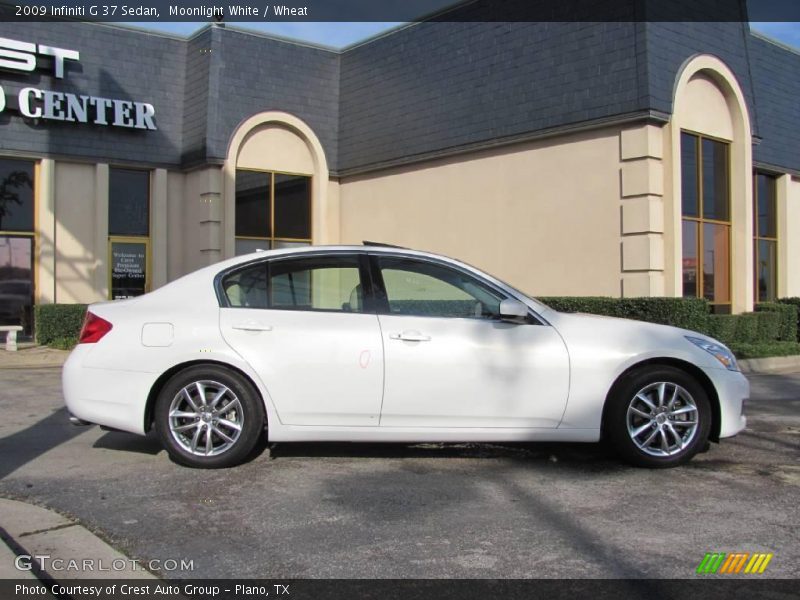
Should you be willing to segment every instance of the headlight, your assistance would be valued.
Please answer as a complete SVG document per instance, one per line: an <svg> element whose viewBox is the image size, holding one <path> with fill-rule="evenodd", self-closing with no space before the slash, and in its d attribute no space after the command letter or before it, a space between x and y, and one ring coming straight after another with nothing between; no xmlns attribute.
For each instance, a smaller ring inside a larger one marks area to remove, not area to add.
<svg viewBox="0 0 800 600"><path fill-rule="evenodd" d="M731 351L723 345L704 339L694 337L686 336L687 340L714 356L726 369L733 371L740 371L735 358Z"/></svg>

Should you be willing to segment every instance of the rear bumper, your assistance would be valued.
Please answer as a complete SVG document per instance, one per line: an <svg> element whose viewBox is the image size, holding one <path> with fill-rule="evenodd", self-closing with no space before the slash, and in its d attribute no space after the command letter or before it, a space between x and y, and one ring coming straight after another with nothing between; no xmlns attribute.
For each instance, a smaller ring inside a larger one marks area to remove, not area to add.
<svg viewBox="0 0 800 600"><path fill-rule="evenodd" d="M720 408L720 438L732 437L744 429L747 423L744 411L745 405L750 395L750 387L749 382L743 374L739 372L730 371L726 369L704 368L704 372L709 377L717 392Z"/></svg>
<svg viewBox="0 0 800 600"><path fill-rule="evenodd" d="M84 344L76 347L65 362L62 373L62 385L65 402L70 414L79 420L137 434L145 434L144 416L148 395L156 379L156 374L131 371L92 368L84 366L84 359L93 349L93 345Z"/></svg>

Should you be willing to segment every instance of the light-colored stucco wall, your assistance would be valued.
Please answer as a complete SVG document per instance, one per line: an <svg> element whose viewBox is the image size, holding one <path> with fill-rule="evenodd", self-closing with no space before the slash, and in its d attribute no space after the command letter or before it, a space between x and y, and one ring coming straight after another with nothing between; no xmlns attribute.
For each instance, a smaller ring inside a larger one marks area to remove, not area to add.
<svg viewBox="0 0 800 600"><path fill-rule="evenodd" d="M70 303L96 301L102 299L95 285L95 271L97 260L94 247L95 235L95 165L72 163L58 161L55 165L55 301L59 303Z"/></svg>
<svg viewBox="0 0 800 600"><path fill-rule="evenodd" d="M182 216L185 233L183 237L183 273L187 273L223 259L222 244L222 174L220 168L212 166L195 170L186 174L183 186L184 195L182 199L183 205Z"/></svg>
<svg viewBox="0 0 800 600"><path fill-rule="evenodd" d="M186 262L184 252L186 238L191 237L191 233L186 230L186 224L184 218L185 196L185 174L177 172L169 172L167 178L167 250L168 254L167 261L167 280L171 281L186 273L184 267Z"/></svg>
<svg viewBox="0 0 800 600"><path fill-rule="evenodd" d="M779 179L778 194L778 207L779 245L778 258L779 263L778 284L779 297L800 297L800 179L785 175Z"/></svg>
<svg viewBox="0 0 800 600"><path fill-rule="evenodd" d="M308 147L301 137L290 130L275 124L264 124L248 132L239 150L237 161L237 168L262 170L266 169L283 172L307 175L314 175L314 169L313 157Z"/></svg>
<svg viewBox="0 0 800 600"><path fill-rule="evenodd" d="M686 129L732 141L733 293L736 312L752 306L752 235L752 167L747 116L740 107L740 90L728 86L713 60L703 59L698 70L677 85L676 112L668 126L651 122L608 127L459 155L342 179L330 178L324 153L314 133L303 122L282 113L264 113L245 123L233 139L227 162L183 172L154 169L151 173L151 279L152 288L230 255L235 221L235 169L239 167L312 175L312 230L314 244L360 244L365 239L443 253L476 265L534 295L681 295L681 276L679 131ZM39 302L91 302L108 298L108 165L42 159L37 168L37 298ZM779 178L779 296L800 295L800 180L787 175Z"/></svg>
<svg viewBox="0 0 800 600"><path fill-rule="evenodd" d="M374 174L341 179L339 187L341 243L361 244L362 240L380 241L450 255L484 269L533 295L621 295L620 200L620 129L609 129L559 137L425 163Z"/></svg>
<svg viewBox="0 0 800 600"><path fill-rule="evenodd" d="M108 233L109 165L43 159L37 167L37 197L36 220L37 248L35 271L37 303L89 303L108 299ZM184 193L186 174L154 168L151 172L150 278L151 288L156 288L195 268L196 261L186 260L183 246L186 200Z"/></svg>

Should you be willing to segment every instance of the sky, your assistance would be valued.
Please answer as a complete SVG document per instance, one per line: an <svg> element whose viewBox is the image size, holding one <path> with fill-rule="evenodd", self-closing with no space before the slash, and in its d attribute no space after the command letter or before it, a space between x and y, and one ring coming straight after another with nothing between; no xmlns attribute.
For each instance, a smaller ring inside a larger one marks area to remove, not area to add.
<svg viewBox="0 0 800 600"><path fill-rule="evenodd" d="M768 23L751 23L751 29L767 35L796 49L800 49L800 23L794 22L772 22Z"/></svg>
<svg viewBox="0 0 800 600"><path fill-rule="evenodd" d="M235 26L336 48L342 48L402 24L397 22L359 22L355 23L337 22L314 23L310 22L272 22L266 23L250 22L234 23ZM751 23L752 29L800 50L800 23L794 22ZM186 22L175 23L159 22L143 22L139 23L125 23L147 29L187 36L206 24Z"/></svg>
<svg viewBox="0 0 800 600"><path fill-rule="evenodd" d="M271 22L267 23L251 22L230 23L238 28L253 30L298 40L337 48L341 48L363 40L392 28L404 24L399 22L356 22L352 23L342 22ZM208 23L206 22L136 22L123 24L136 26L141 28L187 36Z"/></svg>

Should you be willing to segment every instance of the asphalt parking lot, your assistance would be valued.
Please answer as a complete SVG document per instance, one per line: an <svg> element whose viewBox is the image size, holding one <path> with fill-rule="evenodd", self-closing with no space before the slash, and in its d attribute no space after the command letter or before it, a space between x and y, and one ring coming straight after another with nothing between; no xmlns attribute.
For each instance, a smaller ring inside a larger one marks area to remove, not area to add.
<svg viewBox="0 0 800 600"><path fill-rule="evenodd" d="M153 439L69 425L61 400L59 369L9 370L0 370L0 496L31 501L76 518L128 555L142 560L193 559L195 571L169 572L168 577L366 578L691 577L706 551L774 552L768 571L772 577L797 578L800 574L799 513L800 465L800 374L753 376L748 429L678 469L653 471L625 467L599 445L467 445L283 444L234 470L196 471L174 465Z"/></svg>

